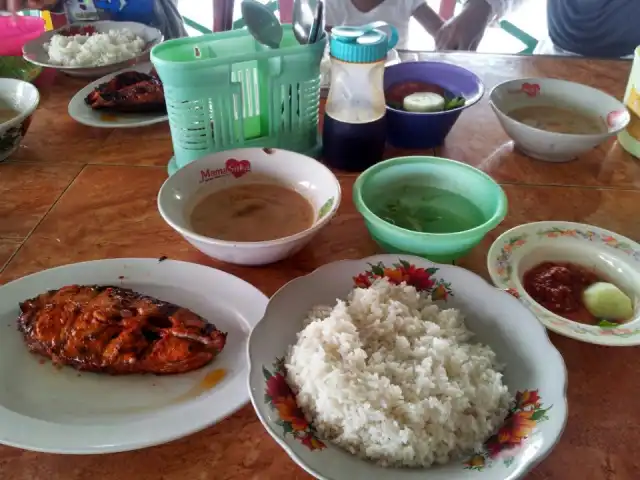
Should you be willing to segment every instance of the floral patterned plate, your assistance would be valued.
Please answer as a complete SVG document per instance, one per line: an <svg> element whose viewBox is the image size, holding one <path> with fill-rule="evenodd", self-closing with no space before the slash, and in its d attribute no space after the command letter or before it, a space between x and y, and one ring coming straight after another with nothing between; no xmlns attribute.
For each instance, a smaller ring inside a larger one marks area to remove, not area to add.
<svg viewBox="0 0 640 480"><path fill-rule="evenodd" d="M271 298L264 316L250 335L248 351L250 368L249 384L252 403L265 428L295 462L315 477L324 480L450 480L512 480L523 478L530 469L547 455L559 440L567 418L566 389L566 371L563 359L549 340L544 329L531 313L510 295L495 289L478 276L459 267L435 264L419 257L390 255L379 255L360 260L347 260L328 264L307 275L289 282ZM290 345L294 343L308 311L317 304L334 305L337 298L345 298L354 286L365 286L379 276L386 276L393 282L406 282L430 293L442 306L457 308L466 314L467 325L475 332L478 340L491 345L506 366L504 379L516 400L510 413L501 428L487 440L483 448L448 464L425 469L404 469L384 468L358 458L320 438L297 406L294 395L285 380L284 358Z"/></svg>
<svg viewBox="0 0 640 480"><path fill-rule="evenodd" d="M516 227L502 234L491 246L487 259L489 273L495 285L510 292L532 311L547 328L559 334L588 343L612 346L625 346L640 345L640 308L638 304L640 297L640 245L625 237L597 227L578 223L554 221L530 223ZM576 263L590 267L634 297L635 315L630 321L620 326L604 322L599 325L586 325L569 320L557 315L542 307L525 292L521 282L523 274L529 269L544 261L560 261Z"/></svg>

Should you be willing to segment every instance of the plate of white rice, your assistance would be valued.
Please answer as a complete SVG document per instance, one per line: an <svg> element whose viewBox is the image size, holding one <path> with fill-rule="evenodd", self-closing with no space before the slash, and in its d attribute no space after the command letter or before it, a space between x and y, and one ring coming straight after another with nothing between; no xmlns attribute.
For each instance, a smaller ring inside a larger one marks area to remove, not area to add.
<svg viewBox="0 0 640 480"><path fill-rule="evenodd" d="M23 48L23 55L25 59L39 66L57 69L73 76L97 78L122 69L139 61L148 61L150 51L153 46L161 42L163 38L161 32L155 28L134 22L97 21L88 23L74 24L45 33L38 38L27 43Z"/></svg>
<svg viewBox="0 0 640 480"><path fill-rule="evenodd" d="M475 479L497 480L521 478L549 453L559 439L567 418L565 364L536 318L513 297L494 288L474 274L455 266L437 265L419 257L380 255L366 259L335 262L290 282L272 296L263 319L254 329L249 340L250 386L251 401L264 427L298 465L317 478L329 480Z"/></svg>

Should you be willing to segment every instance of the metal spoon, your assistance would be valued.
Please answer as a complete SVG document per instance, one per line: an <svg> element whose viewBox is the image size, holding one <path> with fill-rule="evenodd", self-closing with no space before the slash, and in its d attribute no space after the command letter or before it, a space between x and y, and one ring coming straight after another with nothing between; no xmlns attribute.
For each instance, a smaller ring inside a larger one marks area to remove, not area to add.
<svg viewBox="0 0 640 480"><path fill-rule="evenodd" d="M315 15L315 10L310 3L310 0L295 0L293 8L293 19L292 23L294 35L300 44L305 45L312 42L311 40L312 30L316 20Z"/></svg>
<svg viewBox="0 0 640 480"><path fill-rule="evenodd" d="M282 26L275 15L269 9L266 5L262 4L255 0L244 0L241 5L242 15L248 29L251 34L257 41L266 46L273 49L279 48L283 35L283 30Z"/></svg>
<svg viewBox="0 0 640 480"><path fill-rule="evenodd" d="M314 22L312 26L310 35L309 39L309 43L315 43L321 38L325 28L324 11L324 4L323 0L318 0L316 7L314 18Z"/></svg>

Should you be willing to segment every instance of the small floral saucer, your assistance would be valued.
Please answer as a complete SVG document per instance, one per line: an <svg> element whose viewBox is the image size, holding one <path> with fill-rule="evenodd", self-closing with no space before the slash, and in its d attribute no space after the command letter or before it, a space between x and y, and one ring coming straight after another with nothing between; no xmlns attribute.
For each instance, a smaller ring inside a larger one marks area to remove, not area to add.
<svg viewBox="0 0 640 480"><path fill-rule="evenodd" d="M568 222L550 221L524 224L507 231L494 242L489 251L487 258L488 269L493 282L499 288L504 289L515 296L530 309L547 328L561 335L588 343L612 346L627 346L640 345L640 245L621 235L590 225ZM620 326L604 322L599 325L587 325L575 322L555 314L542 307L527 294L522 285L521 280L525 271L544 261L575 263L593 268L603 276L632 296L635 304L635 313L631 320Z"/></svg>

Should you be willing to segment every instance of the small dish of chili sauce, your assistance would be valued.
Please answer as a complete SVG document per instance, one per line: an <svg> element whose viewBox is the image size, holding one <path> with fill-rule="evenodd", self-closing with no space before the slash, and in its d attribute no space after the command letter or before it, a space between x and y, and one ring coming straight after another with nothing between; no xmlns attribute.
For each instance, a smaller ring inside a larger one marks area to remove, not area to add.
<svg viewBox="0 0 640 480"><path fill-rule="evenodd" d="M522 284L524 289L538 304L557 315L579 323L594 325L600 320L590 313L585 306L583 300L583 293L590 285L604 280L593 271L582 266L566 262L543 262L524 273Z"/></svg>

